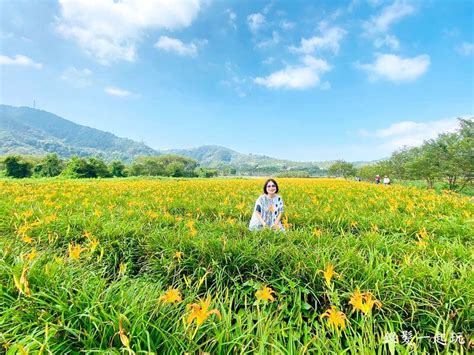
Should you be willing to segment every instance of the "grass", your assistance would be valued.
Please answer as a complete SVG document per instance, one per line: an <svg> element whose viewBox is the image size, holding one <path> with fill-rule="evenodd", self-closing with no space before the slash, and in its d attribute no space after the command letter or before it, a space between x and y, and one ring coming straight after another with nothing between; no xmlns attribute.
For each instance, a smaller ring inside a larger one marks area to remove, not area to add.
<svg viewBox="0 0 474 355"><path fill-rule="evenodd" d="M428 185L426 181L418 180L407 180L405 181L398 181L396 182L402 184L400 185L415 187L422 189L429 189ZM433 186L433 190L439 193L441 193L445 190L449 190L449 187L447 183L436 181ZM474 196L474 188L472 183L469 185L465 186L463 190L459 192L461 195L470 196Z"/></svg>
<svg viewBox="0 0 474 355"><path fill-rule="evenodd" d="M28 352L61 353L95 352L124 353L289 353L467 353L472 350L474 322L473 222L474 208L469 198L450 193L441 193L400 186L385 186L328 179L280 179L281 194L285 200L288 231L284 234L267 231L252 233L246 229L255 200L260 193L263 180L246 179L179 180L129 179L72 181L74 180L0 180L0 341L8 353ZM351 304L356 289L371 293L382 305L364 313ZM199 325L187 317L205 297L211 297L209 310L218 310ZM337 328L321 317L332 306L345 314L345 326ZM179 290L182 301L166 304L161 298L170 287ZM274 290L274 301L259 300L255 294L265 286ZM332 264L337 274L327 283L323 273ZM410 331L413 335L408 344L402 344L402 333ZM384 342L393 331L399 339L398 343ZM435 336L446 337L446 345L437 344Z"/></svg>

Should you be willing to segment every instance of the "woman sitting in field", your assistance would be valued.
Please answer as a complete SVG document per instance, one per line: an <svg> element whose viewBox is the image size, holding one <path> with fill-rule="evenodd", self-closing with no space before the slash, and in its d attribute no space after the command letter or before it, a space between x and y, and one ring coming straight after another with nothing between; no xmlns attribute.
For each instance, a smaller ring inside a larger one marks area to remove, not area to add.
<svg viewBox="0 0 474 355"><path fill-rule="evenodd" d="M279 191L278 185L274 179L268 179L265 183L263 187L264 194L260 195L257 200L255 206L252 217L249 224L249 230L260 230L266 228L270 228L274 230L279 230L284 231L281 221L283 210L283 198L277 194Z"/></svg>

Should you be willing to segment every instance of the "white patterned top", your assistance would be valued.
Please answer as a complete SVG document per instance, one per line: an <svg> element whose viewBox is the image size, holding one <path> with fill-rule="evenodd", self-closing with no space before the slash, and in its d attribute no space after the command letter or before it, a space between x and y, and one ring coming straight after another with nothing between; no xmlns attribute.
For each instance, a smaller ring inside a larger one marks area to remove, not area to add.
<svg viewBox="0 0 474 355"><path fill-rule="evenodd" d="M284 211L284 205L283 200L281 196L277 194L272 198L265 194L261 194L258 198L255 204L255 207L249 225L249 230L258 230L263 229L263 225L256 215L257 212L260 212L265 223L270 227L273 225L278 215ZM280 220L279 224L280 230L284 230Z"/></svg>

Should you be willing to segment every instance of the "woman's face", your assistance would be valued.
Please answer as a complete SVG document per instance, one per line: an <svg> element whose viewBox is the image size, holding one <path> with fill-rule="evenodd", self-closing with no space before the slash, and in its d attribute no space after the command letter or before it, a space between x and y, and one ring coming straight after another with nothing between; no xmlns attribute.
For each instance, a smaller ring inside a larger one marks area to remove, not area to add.
<svg viewBox="0 0 474 355"><path fill-rule="evenodd" d="M270 181L269 181L266 186L266 189L269 194L274 194L276 191L276 186L274 182Z"/></svg>

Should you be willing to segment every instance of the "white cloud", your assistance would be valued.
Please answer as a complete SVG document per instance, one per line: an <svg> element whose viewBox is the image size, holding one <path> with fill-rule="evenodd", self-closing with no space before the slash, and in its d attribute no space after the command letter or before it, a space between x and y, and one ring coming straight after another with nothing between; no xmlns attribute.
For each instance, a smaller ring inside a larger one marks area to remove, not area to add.
<svg viewBox="0 0 474 355"><path fill-rule="evenodd" d="M262 11L265 15L269 14L272 9L273 5L274 7L275 1L273 0L267 4Z"/></svg>
<svg viewBox="0 0 474 355"><path fill-rule="evenodd" d="M359 134L366 137L372 137L381 141L379 147L388 153L390 153L404 146L408 146L412 147L421 145L423 141L435 138L441 133L456 131L459 127L459 121L455 118L449 118L447 119L443 119L425 122L403 121L391 124L391 125L385 128L370 132L365 130L360 130Z"/></svg>
<svg viewBox="0 0 474 355"><path fill-rule="evenodd" d="M399 40L398 40L396 36L390 35L388 34L383 37L377 38L374 42L374 47L379 48L383 46L386 46L393 50L398 50L400 46Z"/></svg>
<svg viewBox="0 0 474 355"><path fill-rule="evenodd" d="M265 16L259 13L250 14L247 18L248 25L251 31L251 32L256 33L265 23Z"/></svg>
<svg viewBox="0 0 474 355"><path fill-rule="evenodd" d="M32 67L38 69L42 69L43 65L40 63L35 62L30 58L26 56L22 55L17 55L13 57L6 56L4 55L0 55L0 65L11 65L28 67Z"/></svg>
<svg viewBox="0 0 474 355"><path fill-rule="evenodd" d="M268 57L262 61L262 63L268 65L272 64L275 60L275 58L273 57Z"/></svg>
<svg viewBox="0 0 474 355"><path fill-rule="evenodd" d="M461 31L456 27L452 28L447 28L443 29L443 35L447 36L448 37L459 37L461 35Z"/></svg>
<svg viewBox="0 0 474 355"><path fill-rule="evenodd" d="M245 86L247 82L247 78L241 77L237 74L238 67L230 62L225 62L225 69L227 76L227 80L222 80L218 83L233 90L240 98L244 98L247 96Z"/></svg>
<svg viewBox="0 0 474 355"><path fill-rule="evenodd" d="M86 68L81 70L74 67L70 67L64 71L64 72L60 77L60 79L69 83L73 86L78 88L82 88L87 87L91 85L91 79L92 71Z"/></svg>
<svg viewBox="0 0 474 355"><path fill-rule="evenodd" d="M237 29L236 20L237 20L237 16L235 12L230 9L228 9L224 12L228 15L228 22L229 26L233 28L235 30Z"/></svg>
<svg viewBox="0 0 474 355"><path fill-rule="evenodd" d="M147 30L154 29L164 29L171 30L188 27L196 17L200 9L201 0L178 1L158 0L124 0L120 1L106 0L60 0L61 12L57 22L57 31L66 38L70 38L76 41L82 49L95 58L102 64L108 64L118 60L134 61L136 57L136 47Z"/></svg>
<svg viewBox="0 0 474 355"><path fill-rule="evenodd" d="M370 20L363 25L367 33L383 33L388 31L391 26L405 17L410 15L414 13L415 9L413 5L404 0L397 0L392 4L383 8L381 12L376 16L372 16Z"/></svg>
<svg viewBox="0 0 474 355"><path fill-rule="evenodd" d="M154 46L159 49L169 52L173 52L179 55L195 57L198 53L198 46L207 43L207 41L203 40L186 44L179 39L173 38L166 36L161 36Z"/></svg>
<svg viewBox="0 0 474 355"><path fill-rule="evenodd" d="M370 64L355 64L359 69L367 71L369 75L369 79L372 81L376 81L380 79L384 79L395 82L406 82L415 80L424 74L428 69L430 65L430 57L427 55L421 55L411 58L403 58L399 56L391 54L379 54L376 58L375 62Z"/></svg>
<svg viewBox="0 0 474 355"><path fill-rule="evenodd" d="M258 77L254 79L254 83L267 87L267 88L278 89L282 88L287 89L305 89L321 85L324 89L328 89L328 83L321 83L321 75L330 70L331 68L327 62L321 59L317 59L308 55L302 59L303 64L296 66L288 66L281 70L275 72L266 77Z"/></svg>
<svg viewBox="0 0 474 355"><path fill-rule="evenodd" d="M128 97L132 95L132 93L126 90L115 87L112 87L110 86L105 88L105 92L110 95L112 96L123 97Z"/></svg>
<svg viewBox="0 0 474 355"><path fill-rule="evenodd" d="M317 50L322 49L326 49L330 50L334 53L338 53L340 46L339 44L344 35L345 35L346 31L338 27L331 27L321 26L321 36L314 36L308 39L302 38L300 47L289 46L289 51L296 53L310 54Z"/></svg>
<svg viewBox="0 0 474 355"><path fill-rule="evenodd" d="M474 53L474 44L471 42L464 42L457 46L456 49L460 54L467 56L473 55Z"/></svg>
<svg viewBox="0 0 474 355"><path fill-rule="evenodd" d="M259 42L257 45L258 48L262 48L269 47L275 45L277 45L280 41L281 39L279 34L277 31L273 31L272 34L272 38L264 41Z"/></svg>
<svg viewBox="0 0 474 355"><path fill-rule="evenodd" d="M291 22L287 20L283 20L281 23L281 25L282 29L287 30L293 29L295 27L295 23L293 22Z"/></svg>

